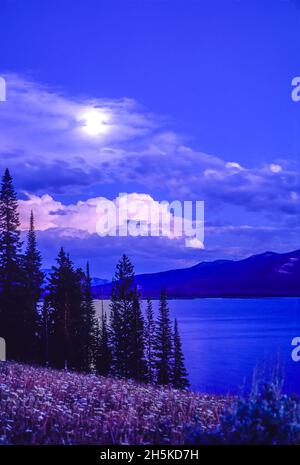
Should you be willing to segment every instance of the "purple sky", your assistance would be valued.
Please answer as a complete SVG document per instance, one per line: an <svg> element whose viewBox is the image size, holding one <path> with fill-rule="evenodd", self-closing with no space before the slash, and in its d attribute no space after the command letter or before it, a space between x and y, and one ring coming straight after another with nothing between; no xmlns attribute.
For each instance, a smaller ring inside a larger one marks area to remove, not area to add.
<svg viewBox="0 0 300 465"><path fill-rule="evenodd" d="M35 212L40 247L46 269L52 264L60 246L64 245L79 266L90 260L93 275L110 278L120 255L125 252L131 256L138 272L155 271L192 265L200 261L221 258L240 258L267 250L286 251L299 248L299 194L300 102L291 101L291 80L299 74L300 10L298 1L221 1L142 1L39 1L2 0L0 14L0 41L3 52L0 58L0 75L7 80L7 102L0 102L0 170L9 167L19 193L22 228L26 230L30 208ZM114 201L120 192L126 192L136 199L145 199L152 204L164 200L205 200L205 247L186 247L184 239L99 237L95 232L99 199L104 197Z"/></svg>

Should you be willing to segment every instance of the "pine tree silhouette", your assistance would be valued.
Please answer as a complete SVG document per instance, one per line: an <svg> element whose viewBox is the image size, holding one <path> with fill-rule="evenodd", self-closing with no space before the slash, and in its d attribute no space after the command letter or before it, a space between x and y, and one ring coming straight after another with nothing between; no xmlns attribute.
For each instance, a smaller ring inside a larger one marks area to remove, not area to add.
<svg viewBox="0 0 300 465"><path fill-rule="evenodd" d="M174 326L173 341L174 339L174 354L172 376L172 384L174 388L181 389L185 389L189 387L189 384L187 372L185 368L184 361L184 356L183 356L181 340L179 335L177 319L175 319Z"/></svg>
<svg viewBox="0 0 300 465"><path fill-rule="evenodd" d="M49 358L52 365L58 368L70 368L80 370L86 370L84 352L85 354L85 346L84 333L85 323L83 309L84 298L82 284L83 273L82 270L75 270L72 262L69 257L61 247L57 260L57 266L52 268L52 272L49 277L48 294L48 298L52 316L52 327L50 331L49 346Z"/></svg>
<svg viewBox="0 0 300 465"><path fill-rule="evenodd" d="M8 169L6 169L2 180L0 196L0 324L1 336L6 339L7 349L7 357L13 359L19 359L23 349L22 344L24 316L22 310L22 279L21 250L22 244L20 240L18 205L16 194L13 187L12 178Z"/></svg>
<svg viewBox="0 0 300 465"><path fill-rule="evenodd" d="M144 319L142 313L137 289L135 289L133 296L132 312L131 312L129 324L130 328L129 335L129 345L130 361L129 368L130 372L129 375L130 377L139 381L145 381L146 379L147 370L145 358L144 324Z"/></svg>
<svg viewBox="0 0 300 465"><path fill-rule="evenodd" d="M131 361L131 356L129 335L131 328L131 320L133 303L134 289L134 269L128 257L124 254L118 264L112 286L111 309L111 322L112 344L112 357L113 355L112 365L113 373L115 376L128 378L131 373L130 365Z"/></svg>
<svg viewBox="0 0 300 465"><path fill-rule="evenodd" d="M147 301L146 313L145 326L145 355L147 367L147 379L150 383L154 382L155 378L155 355L154 351L155 331L155 325L153 307L152 302L149 298Z"/></svg>
<svg viewBox="0 0 300 465"><path fill-rule="evenodd" d="M92 366L95 361L97 347L96 334L96 314L91 288L91 282L89 262L86 267L86 272L83 276L83 293L82 314L83 322L82 335L82 339L81 343L83 348L82 362L82 366L85 371L90 371Z"/></svg>
<svg viewBox="0 0 300 465"><path fill-rule="evenodd" d="M155 341L155 354L156 358L157 380L158 384L167 385L171 384L172 378L172 369L171 365L172 357L172 332L170 319L169 314L169 310L166 298L166 294L165 290L162 290L161 295L159 310L156 328Z"/></svg>
<svg viewBox="0 0 300 465"><path fill-rule="evenodd" d="M39 348L40 358L41 362L47 366L50 364L50 354L49 341L53 339L54 332L53 317L53 310L51 306L49 296L45 295L43 303L39 323L39 327L40 343Z"/></svg>
<svg viewBox="0 0 300 465"><path fill-rule="evenodd" d="M44 275L41 270L41 256L37 248L37 243L34 225L34 216L31 210L30 221L30 225L27 237L27 246L23 260L24 274L24 296L22 305L24 314L24 319L23 336L24 346L22 351L23 359L26 361L40 361L38 331L39 333L39 321L40 317L38 311L38 304L41 297Z"/></svg>
<svg viewBox="0 0 300 465"><path fill-rule="evenodd" d="M107 315L102 311L101 319L100 328L98 326L98 347L96 353L96 369L97 373L103 376L109 375L111 371L112 357L110 341L110 334L109 329L107 323Z"/></svg>

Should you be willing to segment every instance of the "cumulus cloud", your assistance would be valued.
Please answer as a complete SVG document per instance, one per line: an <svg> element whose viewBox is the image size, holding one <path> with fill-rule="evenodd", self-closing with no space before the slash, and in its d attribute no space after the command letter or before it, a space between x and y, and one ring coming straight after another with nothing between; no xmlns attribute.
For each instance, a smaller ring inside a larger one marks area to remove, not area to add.
<svg viewBox="0 0 300 465"><path fill-rule="evenodd" d="M286 226L275 224L234 224L222 221L207 221L205 228L205 245L195 237L191 238L181 237L175 238L165 230L166 234L155 237L144 236L134 237L106 236L100 237L96 232L96 225L99 218L99 212L96 208L109 200L104 198L92 198L85 201L79 201L73 204L65 204L48 195L39 196L28 194L27 200L20 200L22 227L24 234L28 227L28 218L32 209L35 214L39 246L45 259L44 266L49 267L52 263L61 245L70 251L77 264L83 266L86 260L91 260L94 274L109 279L113 272L115 264L124 251L130 256L136 265L137 272L156 271L167 269L191 266L197 262L217 258L238 259L256 253L264 252L267 248L271 250L285 252L298 247L298 240L300 232L299 223L292 222ZM133 194L129 196L128 202L133 215L129 217L141 220L142 228L148 227L148 210L144 208L145 204L158 206L165 214L165 207L160 204L147 194ZM119 198L109 201L118 204ZM175 214L167 212L171 217Z"/></svg>
<svg viewBox="0 0 300 465"><path fill-rule="evenodd" d="M203 205L193 213L193 204L190 209L180 202L172 203L155 201L149 194L141 194L133 193L128 195L124 194L112 200L102 197L92 198L85 201L79 201L75 204L66 205L47 194L42 196L27 194L27 199L19 200L21 227L25 232L28 228L28 219L32 210L36 218L35 228L39 231L46 231L54 228L58 230L60 235L83 238L96 233L100 236L132 236L165 237L170 240L177 239L185 239L185 246L203 249L203 230L204 226L203 219Z"/></svg>

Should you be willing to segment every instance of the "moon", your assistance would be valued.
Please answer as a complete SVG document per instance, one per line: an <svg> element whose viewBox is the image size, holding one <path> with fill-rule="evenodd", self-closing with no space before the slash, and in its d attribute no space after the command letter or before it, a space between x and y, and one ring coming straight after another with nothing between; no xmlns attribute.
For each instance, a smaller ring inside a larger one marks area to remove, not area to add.
<svg viewBox="0 0 300 465"><path fill-rule="evenodd" d="M91 136L97 136L106 133L108 129L108 115L102 111L97 109L92 109L84 113L81 118L82 124L82 128L84 132Z"/></svg>

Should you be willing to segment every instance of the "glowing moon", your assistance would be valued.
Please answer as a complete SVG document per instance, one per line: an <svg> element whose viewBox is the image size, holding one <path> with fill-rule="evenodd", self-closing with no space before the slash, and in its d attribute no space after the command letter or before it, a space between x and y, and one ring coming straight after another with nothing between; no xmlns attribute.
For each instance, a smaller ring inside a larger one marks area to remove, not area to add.
<svg viewBox="0 0 300 465"><path fill-rule="evenodd" d="M96 136L105 133L107 130L108 115L102 111L97 109L91 109L81 116L83 130L88 134L92 136Z"/></svg>

